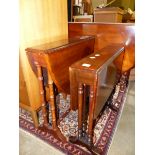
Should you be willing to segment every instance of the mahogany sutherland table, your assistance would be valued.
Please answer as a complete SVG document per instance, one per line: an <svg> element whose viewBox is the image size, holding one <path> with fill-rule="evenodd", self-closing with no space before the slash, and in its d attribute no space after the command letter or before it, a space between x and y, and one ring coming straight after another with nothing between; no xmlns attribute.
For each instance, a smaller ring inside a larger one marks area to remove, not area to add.
<svg viewBox="0 0 155 155"><path fill-rule="evenodd" d="M52 128L52 130L57 132L60 138L64 137L61 135L59 130L57 126L56 105L55 100L57 92L65 93L66 94L70 94L69 72L69 66L75 62L88 55L94 52L94 37L88 36L82 36L80 37L76 37L58 41L45 44L34 47L28 48L26 49L29 62L32 68L38 79L39 85L40 96L40 100L42 108L42 111L44 122L43 121L44 126ZM46 103L46 97L51 107L52 121L52 127L50 127L47 116ZM43 90L45 90L45 85L48 92ZM49 94L48 98L47 94Z"/></svg>
<svg viewBox="0 0 155 155"><path fill-rule="evenodd" d="M106 102L106 101L111 94L118 81L117 70L122 67L122 63L117 63L119 62L123 62L123 57L120 56L125 53L124 52L124 48L123 44L112 44L102 49L102 51L97 52L90 55L78 61L71 65L70 70L70 79L71 79L70 83L72 100L73 103L76 102L76 97L75 99L74 94L78 94L78 99L77 97L78 103L78 138L76 137L70 137L70 142L81 144L87 147L92 153L97 154L101 151L97 150L96 149L93 145L93 127L94 121L98 116L100 113ZM87 92L89 97L88 120L88 132L86 128L87 124L86 109L87 101ZM73 86L78 86L77 90L74 88L72 89ZM86 88L89 87L89 89Z"/></svg>

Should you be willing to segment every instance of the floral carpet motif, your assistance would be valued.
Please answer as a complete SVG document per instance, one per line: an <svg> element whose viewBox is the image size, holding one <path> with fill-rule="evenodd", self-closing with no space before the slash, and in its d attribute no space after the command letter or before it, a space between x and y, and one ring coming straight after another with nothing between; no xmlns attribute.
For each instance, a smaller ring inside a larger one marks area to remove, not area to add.
<svg viewBox="0 0 155 155"><path fill-rule="evenodd" d="M121 102L119 103L119 107L117 104L118 110L117 112L113 110L107 106L98 120L96 124L94 129L94 133L93 142L96 147L103 151L102 154L103 155L107 154L108 149L112 140L113 134L115 130L123 108L125 102L126 96L126 90L123 94ZM19 122L20 128L21 128L47 142L48 144L53 146L61 151L65 154L74 155L84 155L91 154L86 148L67 142L63 142L58 139L55 138L50 132L50 130L44 131L43 131L39 128L35 128L32 121L31 114L27 111L23 109L20 108L20 110L19 115L20 113ZM78 122L77 118L78 112L78 110L74 111L71 110L67 115L66 117L61 120L58 127L59 127L64 136L68 137L71 136L77 136ZM59 113L59 117L60 117L69 109L70 101L70 96L67 96L67 98L65 101L60 93L57 97L61 100L60 101L59 103L57 98L57 100L58 104L57 104L59 109L60 109ZM117 85L116 91L111 102L115 99L116 101L116 96L118 96L119 92L118 87ZM43 120L41 116L41 111L38 113L39 117L39 123L42 124ZM49 114L50 120L52 119L50 113ZM49 110L50 111L50 106L49 108L48 106Z"/></svg>

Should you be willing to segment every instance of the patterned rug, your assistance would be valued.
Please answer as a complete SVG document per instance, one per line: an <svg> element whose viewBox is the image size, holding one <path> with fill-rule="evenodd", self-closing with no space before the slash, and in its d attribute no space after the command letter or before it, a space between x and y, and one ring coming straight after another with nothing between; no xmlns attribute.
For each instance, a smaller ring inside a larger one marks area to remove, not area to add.
<svg viewBox="0 0 155 155"><path fill-rule="evenodd" d="M106 155L108 151L108 149L111 143L113 135L115 131L119 119L123 109L124 104L126 99L127 89L125 88L123 92L121 91L120 93L120 85L118 84L115 89L115 93L110 101L111 102L119 109L117 111L113 110L108 106L105 107L105 109L99 118L95 126L93 140L94 145L101 150L102 150L102 155ZM84 147L70 143L71 142L63 142L58 139L57 139L51 134L50 130L44 131L39 128L39 129L34 127L33 122L31 117L31 113L25 110L20 108L19 117L19 124L22 129L38 137L50 145L61 151L65 154L72 155L90 155L91 153ZM67 139L70 136L77 136L78 123L77 119L78 111L79 110L73 111L71 109L65 118L61 119L59 126L60 130ZM67 98L65 101L60 93L57 99L59 109L60 109L59 114L60 118L66 111L68 111L70 104L70 96L67 96ZM41 111L38 113L39 117L39 123L42 124L43 120L41 116ZM118 99L118 97L121 102L119 103L113 102ZM51 121L51 114L50 114L49 112L49 117ZM49 110L50 111L50 106L49 108L48 106ZM58 102L59 99L60 102Z"/></svg>

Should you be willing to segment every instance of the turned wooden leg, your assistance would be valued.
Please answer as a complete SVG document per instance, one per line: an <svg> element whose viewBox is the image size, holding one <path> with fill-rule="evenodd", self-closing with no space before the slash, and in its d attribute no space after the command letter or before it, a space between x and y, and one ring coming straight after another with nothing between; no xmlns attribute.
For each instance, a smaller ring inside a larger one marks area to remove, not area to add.
<svg viewBox="0 0 155 155"><path fill-rule="evenodd" d="M37 68L37 75L39 83L40 98L41 103L42 107L42 113L45 127L46 126L48 126L47 112L46 107L45 97L44 93L43 84L43 79L41 67L36 61L35 64Z"/></svg>
<svg viewBox="0 0 155 155"><path fill-rule="evenodd" d="M86 86L84 83L83 88L83 99L82 112L82 136L85 136L86 132L86 121L87 123L86 116Z"/></svg>
<svg viewBox="0 0 155 155"><path fill-rule="evenodd" d="M82 108L83 100L83 85L80 83L79 82L78 89L78 138L80 139L82 136L82 110L83 106Z"/></svg>
<svg viewBox="0 0 155 155"><path fill-rule="evenodd" d="M53 130L56 130L57 128L56 119L56 115L55 100L54 87L52 79L49 72L48 73L48 78L49 92L50 99L49 100L50 105L51 109L52 119L52 126Z"/></svg>
<svg viewBox="0 0 155 155"><path fill-rule="evenodd" d="M90 97L89 102L89 117L88 132L88 145L91 146L92 146L93 142L93 119L94 105L94 93L97 93L95 92L94 91L94 87L92 86L90 86L90 95L89 99Z"/></svg>
<svg viewBox="0 0 155 155"><path fill-rule="evenodd" d="M37 114L37 111L33 110L32 109L31 114L34 124L34 125L37 129L39 126L39 122Z"/></svg>

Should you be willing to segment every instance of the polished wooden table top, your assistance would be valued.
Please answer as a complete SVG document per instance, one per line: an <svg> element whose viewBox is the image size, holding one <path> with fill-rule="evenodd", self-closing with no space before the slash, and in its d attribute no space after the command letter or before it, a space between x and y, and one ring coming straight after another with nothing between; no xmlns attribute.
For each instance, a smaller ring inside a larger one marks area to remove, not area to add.
<svg viewBox="0 0 155 155"><path fill-rule="evenodd" d="M60 40L56 41L43 44L36 46L31 47L26 49L26 51L37 52L42 52L44 53L53 52L57 50L72 46L73 45L78 44L84 41L90 40L95 37L91 36L77 36L77 37L65 39L64 40Z"/></svg>
<svg viewBox="0 0 155 155"><path fill-rule="evenodd" d="M120 54L124 49L124 48L123 44L112 44L107 46L103 49L88 56L84 58L79 61L74 63L72 66L72 68L76 68L81 69L84 71L85 70L91 72L89 71L93 72L92 71L98 72L101 67L105 66L105 67L113 60L118 56L120 55Z"/></svg>
<svg viewBox="0 0 155 155"><path fill-rule="evenodd" d="M88 55L94 52L94 44L95 38L92 36L80 36L78 37L70 38L54 42L52 42L33 47L31 47L26 49L29 62L35 74L37 74L35 63L35 61L39 63L41 67L47 68L49 72L52 77L52 79L58 88L59 92L64 92L62 93L70 94L69 79L69 66L75 62ZM44 78L47 82L46 78L46 74Z"/></svg>

